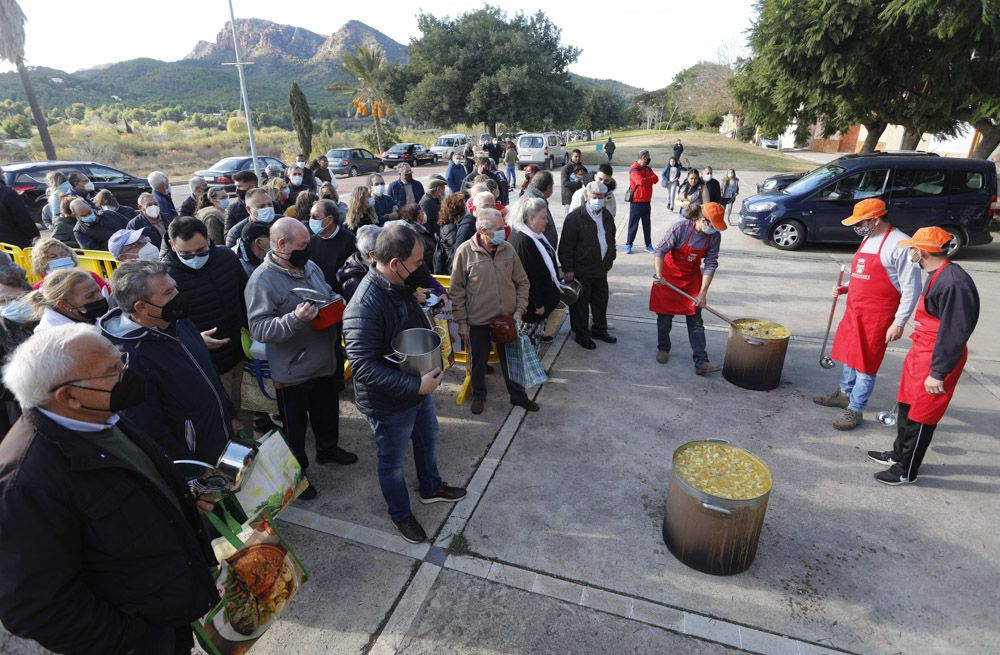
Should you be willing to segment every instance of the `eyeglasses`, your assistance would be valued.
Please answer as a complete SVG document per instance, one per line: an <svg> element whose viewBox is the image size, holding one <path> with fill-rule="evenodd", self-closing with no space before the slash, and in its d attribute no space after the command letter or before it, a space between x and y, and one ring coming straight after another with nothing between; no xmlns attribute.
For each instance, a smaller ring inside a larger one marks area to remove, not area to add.
<svg viewBox="0 0 1000 655"><path fill-rule="evenodd" d="M129 352L122 352L121 357L122 367L120 371L110 374L73 379L57 384L49 389L49 393L53 393L62 386L74 386L78 388L102 391L108 391L103 389L99 389L77 385L76 383L87 380L100 379L112 377L117 377L120 381L129 366Z"/></svg>

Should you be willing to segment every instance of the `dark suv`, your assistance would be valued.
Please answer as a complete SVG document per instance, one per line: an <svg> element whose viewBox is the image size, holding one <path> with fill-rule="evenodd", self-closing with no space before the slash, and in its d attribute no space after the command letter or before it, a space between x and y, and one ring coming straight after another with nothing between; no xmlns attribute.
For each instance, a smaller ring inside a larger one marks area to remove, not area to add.
<svg viewBox="0 0 1000 655"><path fill-rule="evenodd" d="M780 191L760 193L743 201L739 225L742 233L765 240L781 250L795 250L808 243L855 243L860 240L851 227L842 226L841 220L850 215L854 204L863 198L880 197L886 201L892 225L910 234L920 227L939 226L955 236L950 255L963 247L987 244L993 240L989 230L993 202L997 201L997 176L995 167L990 161L972 159L944 158L933 155L899 155L891 153L868 153L841 157L812 171Z"/></svg>
<svg viewBox="0 0 1000 655"><path fill-rule="evenodd" d="M95 186L95 192L105 189L111 190L121 205L135 206L138 197L141 193L152 191L146 180L96 162L78 161L43 161L41 162L21 162L2 165L5 183L23 197L35 222L40 220L42 210L47 203L45 177L51 170L58 170L68 177L70 173L79 172L85 173Z"/></svg>

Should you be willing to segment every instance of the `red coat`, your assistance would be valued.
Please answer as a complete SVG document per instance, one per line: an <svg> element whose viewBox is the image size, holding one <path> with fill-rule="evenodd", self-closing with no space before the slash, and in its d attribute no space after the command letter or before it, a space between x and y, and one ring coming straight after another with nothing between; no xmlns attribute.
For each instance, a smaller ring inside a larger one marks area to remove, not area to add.
<svg viewBox="0 0 1000 655"><path fill-rule="evenodd" d="M642 166L638 162L634 162L630 168L629 173L629 177L630 189L634 189L632 202L651 202L653 186L660 180L650 166Z"/></svg>

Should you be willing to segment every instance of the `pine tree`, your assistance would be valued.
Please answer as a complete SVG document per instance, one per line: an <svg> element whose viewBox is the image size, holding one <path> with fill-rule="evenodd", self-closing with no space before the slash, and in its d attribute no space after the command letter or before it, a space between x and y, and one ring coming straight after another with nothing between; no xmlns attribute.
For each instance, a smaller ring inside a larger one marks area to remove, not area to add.
<svg viewBox="0 0 1000 655"><path fill-rule="evenodd" d="M297 82L293 82L289 94L289 102L291 106L293 127L301 150L307 159L311 157L313 134L313 124L307 99Z"/></svg>

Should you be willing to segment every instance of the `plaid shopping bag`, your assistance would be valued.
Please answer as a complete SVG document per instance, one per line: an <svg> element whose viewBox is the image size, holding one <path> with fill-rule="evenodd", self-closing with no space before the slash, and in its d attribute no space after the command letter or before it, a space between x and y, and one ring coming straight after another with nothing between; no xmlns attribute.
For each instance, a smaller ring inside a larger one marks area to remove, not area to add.
<svg viewBox="0 0 1000 655"><path fill-rule="evenodd" d="M547 377L535 350L527 336L519 335L513 342L506 344L505 349L509 376L512 381L526 388L531 388L547 381Z"/></svg>

